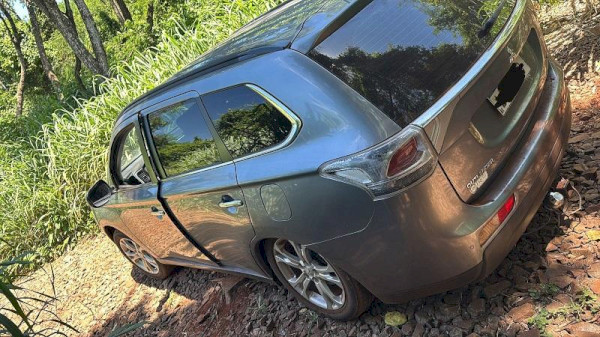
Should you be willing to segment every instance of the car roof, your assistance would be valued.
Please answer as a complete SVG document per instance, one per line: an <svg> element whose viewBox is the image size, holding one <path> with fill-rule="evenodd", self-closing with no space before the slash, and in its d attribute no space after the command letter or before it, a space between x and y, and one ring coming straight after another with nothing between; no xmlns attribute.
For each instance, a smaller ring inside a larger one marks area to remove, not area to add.
<svg viewBox="0 0 600 337"><path fill-rule="evenodd" d="M283 3L257 18L234 33L227 39L212 49L203 54L197 59L165 82L141 96L128 105L118 117L116 124L142 108L145 101L151 97L171 88L189 77L207 73L256 56L288 48L292 48L304 53L309 51L315 41L319 40L319 36L334 19L356 0L291 0ZM293 43L299 39L298 48L294 48Z"/></svg>

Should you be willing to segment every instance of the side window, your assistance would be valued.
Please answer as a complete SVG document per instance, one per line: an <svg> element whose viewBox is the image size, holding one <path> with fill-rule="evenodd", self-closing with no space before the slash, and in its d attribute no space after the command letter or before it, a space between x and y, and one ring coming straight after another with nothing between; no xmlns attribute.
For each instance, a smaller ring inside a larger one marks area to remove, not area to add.
<svg viewBox="0 0 600 337"><path fill-rule="evenodd" d="M151 179L145 167L140 145L138 142L136 127L131 127L125 134L118 138L117 149L117 157L118 159L116 169L118 174L117 181L119 185L138 185L151 182Z"/></svg>
<svg viewBox="0 0 600 337"><path fill-rule="evenodd" d="M221 162L220 154L210 131L207 126L195 100L189 100L149 114L148 119L153 140L158 156L167 176L172 176L210 166Z"/></svg>
<svg viewBox="0 0 600 337"><path fill-rule="evenodd" d="M264 98L253 90L245 86L238 86L202 96L203 102L214 125L219 135L234 158L237 158L263 150L283 142L288 136L293 128L290 120Z"/></svg>

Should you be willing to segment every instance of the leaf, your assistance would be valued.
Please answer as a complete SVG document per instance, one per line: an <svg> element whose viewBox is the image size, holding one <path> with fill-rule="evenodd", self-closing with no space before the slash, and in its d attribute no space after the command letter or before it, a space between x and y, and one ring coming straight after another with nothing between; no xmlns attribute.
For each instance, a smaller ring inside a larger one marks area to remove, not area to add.
<svg viewBox="0 0 600 337"><path fill-rule="evenodd" d="M392 312L387 312L385 316L385 322L387 325L394 326L399 326L405 324L407 321L407 317L405 314L395 311L390 311Z"/></svg>
<svg viewBox="0 0 600 337"><path fill-rule="evenodd" d="M600 241L600 230L590 230L586 232L587 237L591 240L594 241Z"/></svg>
<svg viewBox="0 0 600 337"><path fill-rule="evenodd" d="M24 335L19 329L16 324L12 322L9 318L1 314L0 315L0 324L6 328L6 330L10 333L12 337L24 337Z"/></svg>
<svg viewBox="0 0 600 337"><path fill-rule="evenodd" d="M30 324L28 319L21 307L18 301L9 288L6 283L0 282L0 290L9 301L18 315L22 318L29 328L31 328L31 324Z"/></svg>
<svg viewBox="0 0 600 337"><path fill-rule="evenodd" d="M142 321L134 324L129 324L116 329L111 332L107 337L117 337L133 331L136 330L141 327L148 322Z"/></svg>

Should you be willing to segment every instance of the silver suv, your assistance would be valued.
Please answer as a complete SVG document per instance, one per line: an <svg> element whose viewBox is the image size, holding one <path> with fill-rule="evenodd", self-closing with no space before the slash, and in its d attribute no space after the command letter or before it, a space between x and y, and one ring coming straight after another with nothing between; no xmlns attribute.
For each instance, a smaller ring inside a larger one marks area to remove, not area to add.
<svg viewBox="0 0 600 337"><path fill-rule="evenodd" d="M335 319L350 319L362 313L374 296L386 303L396 303L454 288L485 277L503 260L524 231L553 182L567 143L571 122L569 97L560 68L549 57L529 0L374 0L288 1L248 25L162 85L133 102L118 116L110 144L109 183L99 181L87 195L99 225L134 265L150 276L166 278L174 265L236 273L264 280L277 280L308 307Z"/></svg>

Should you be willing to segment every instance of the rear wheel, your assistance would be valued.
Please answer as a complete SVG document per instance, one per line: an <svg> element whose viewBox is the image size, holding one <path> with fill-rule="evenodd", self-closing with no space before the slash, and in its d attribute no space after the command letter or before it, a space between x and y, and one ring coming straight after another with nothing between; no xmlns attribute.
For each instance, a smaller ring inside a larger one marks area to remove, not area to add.
<svg viewBox="0 0 600 337"><path fill-rule="evenodd" d="M170 275L174 267L172 266L162 264L158 261L133 240L117 230L113 235L113 240L123 255L140 271L147 276L158 279L165 279Z"/></svg>
<svg viewBox="0 0 600 337"><path fill-rule="evenodd" d="M305 247L290 240L278 239L267 242L266 247L267 259L276 276L287 290L293 293L298 300L312 310L337 320L349 320L357 317L365 311L372 301L372 295L342 270L334 266L319 254Z"/></svg>

